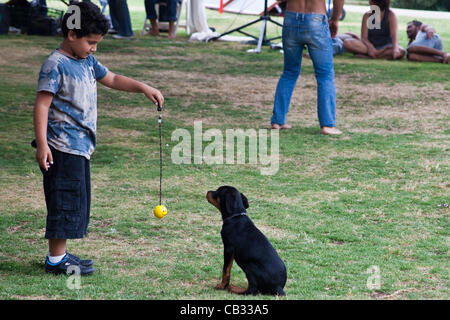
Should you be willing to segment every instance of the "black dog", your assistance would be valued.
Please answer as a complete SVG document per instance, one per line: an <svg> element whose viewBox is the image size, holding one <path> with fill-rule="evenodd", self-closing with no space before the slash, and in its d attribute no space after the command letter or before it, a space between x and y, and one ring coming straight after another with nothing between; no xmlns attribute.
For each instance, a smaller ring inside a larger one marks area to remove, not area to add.
<svg viewBox="0 0 450 320"><path fill-rule="evenodd" d="M249 207L247 198L234 187L227 186L223 186L214 191L208 191L206 195L207 200L217 208L221 212L223 223L221 234L224 246L224 263L221 283L216 286L216 289L227 289L233 293L248 294L256 295L257 293L277 295L285 295L283 290L287 278L286 267L269 241L264 235L253 223L246 214L246 209ZM233 260L239 265L246 275L248 282L248 288L244 289L238 288L230 285L230 276Z"/></svg>

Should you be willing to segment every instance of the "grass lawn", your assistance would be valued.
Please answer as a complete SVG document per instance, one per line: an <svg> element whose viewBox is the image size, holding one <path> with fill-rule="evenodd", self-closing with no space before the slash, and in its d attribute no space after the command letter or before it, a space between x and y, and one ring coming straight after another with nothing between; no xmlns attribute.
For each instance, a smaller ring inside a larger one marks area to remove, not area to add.
<svg viewBox="0 0 450 320"><path fill-rule="evenodd" d="M157 113L154 106L141 95L118 92L99 86L98 109L98 148L91 160L92 192L91 222L88 237L68 242L68 249L80 256L95 259L96 273L81 280L81 290L70 290L66 285L67 277L47 275L42 268L48 245L44 237L46 211L40 173L29 142L34 138L32 116L38 72L43 61L61 43L58 37L0 35L0 299L249 299L213 289L220 279L223 257L220 233L221 221L219 212L205 201L205 192L226 184L236 186L249 200L248 214L270 240L287 266L286 299L449 299L449 219L450 185L449 181L450 133L449 125L450 69L449 65L359 60L345 54L335 59L338 127L345 133L338 137L320 136L316 111L316 86L311 62L305 58L301 77L295 90L288 118L294 129L280 132L280 168L274 176L262 176L258 165L238 165L174 164L171 160L172 148L179 142L170 140L175 128L184 128L192 134L194 120L202 120L203 130L215 128L223 132L229 128L268 129L276 84L283 68L282 54L265 46L259 55L245 53L251 46L225 42L191 43L182 29L176 41L138 35L144 16L142 1L129 1L137 39L126 42L115 41L106 35L95 56L112 71L136 78L160 89L167 99L163 116L164 160L163 201L170 211L164 220L156 220L151 211L158 202L159 156ZM209 23L222 33L234 21L236 26L254 17L223 15L208 11ZM349 13L339 30L359 32L360 16ZM444 40L446 49L450 48L448 21L428 21L434 25ZM242 287L247 284L244 273L235 264L230 283ZM366 282L374 275L367 272L373 265L379 269L380 288L369 289ZM410 20L400 16L400 43L406 46L405 23ZM274 299L257 295L257 299Z"/></svg>

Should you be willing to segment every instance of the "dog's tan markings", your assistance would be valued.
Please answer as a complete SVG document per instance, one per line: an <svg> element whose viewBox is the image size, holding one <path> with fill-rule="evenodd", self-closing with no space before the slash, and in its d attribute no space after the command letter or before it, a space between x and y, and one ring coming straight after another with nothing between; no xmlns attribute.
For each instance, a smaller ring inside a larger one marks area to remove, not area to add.
<svg viewBox="0 0 450 320"><path fill-rule="evenodd" d="M231 271L234 260L234 251L228 264L224 269L222 275L222 282L215 286L215 289L222 290L224 290L229 285L231 276Z"/></svg>
<svg viewBox="0 0 450 320"><path fill-rule="evenodd" d="M247 288L241 288L236 286L230 285L228 287L228 291L235 294L243 294L246 290L247 292Z"/></svg>
<svg viewBox="0 0 450 320"><path fill-rule="evenodd" d="M207 199L209 203L211 203L213 205L220 211L220 199L218 196L217 200L213 199L211 194L209 191L206 196Z"/></svg>

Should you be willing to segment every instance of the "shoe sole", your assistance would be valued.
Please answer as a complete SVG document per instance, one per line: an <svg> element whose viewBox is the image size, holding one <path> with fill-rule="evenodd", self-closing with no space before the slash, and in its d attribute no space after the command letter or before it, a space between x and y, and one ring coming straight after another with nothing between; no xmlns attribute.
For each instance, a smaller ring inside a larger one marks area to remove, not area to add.
<svg viewBox="0 0 450 320"><path fill-rule="evenodd" d="M74 272L73 272L70 274L69 274L65 271L61 270L53 270L45 268L45 272L48 273L56 275L67 274L65 275L72 275L76 273ZM95 269L93 268L89 268L89 269L81 271L80 270L80 275L83 276L90 275L94 273Z"/></svg>

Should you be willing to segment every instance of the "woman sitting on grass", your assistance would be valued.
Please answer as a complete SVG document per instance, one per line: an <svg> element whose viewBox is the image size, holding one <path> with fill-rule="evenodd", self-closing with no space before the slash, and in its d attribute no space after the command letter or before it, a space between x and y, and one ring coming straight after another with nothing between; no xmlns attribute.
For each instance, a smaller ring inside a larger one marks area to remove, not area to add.
<svg viewBox="0 0 450 320"><path fill-rule="evenodd" d="M379 6L379 17L376 16L378 13L377 11L370 11L364 14L362 22L361 35L361 39L349 39L344 41L344 47L346 51L353 53L358 57L377 59L385 59L394 60L403 58L405 54L405 50L398 45L398 27L396 15L394 13L390 8L390 0L370 0L369 3L372 6Z"/></svg>

